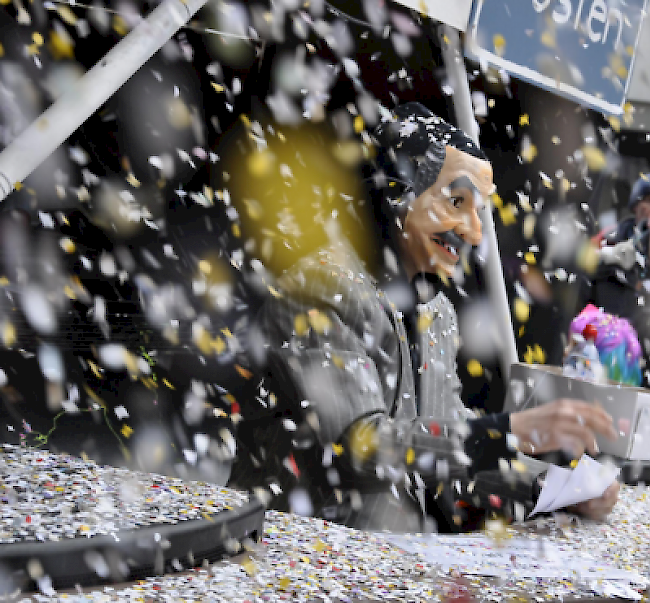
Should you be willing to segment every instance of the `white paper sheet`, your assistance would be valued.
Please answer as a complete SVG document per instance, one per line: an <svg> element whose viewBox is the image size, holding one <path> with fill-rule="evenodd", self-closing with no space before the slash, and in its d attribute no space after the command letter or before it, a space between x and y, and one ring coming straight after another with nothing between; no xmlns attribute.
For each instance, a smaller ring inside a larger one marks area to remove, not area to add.
<svg viewBox="0 0 650 603"><path fill-rule="evenodd" d="M621 469L612 465L604 465L584 454L573 470L558 467L554 465L550 465L543 487L536 505L529 517L542 512L549 512L560 509L601 496L609 486L613 483Z"/></svg>
<svg viewBox="0 0 650 603"><path fill-rule="evenodd" d="M568 481L572 473L571 469L561 467L551 464L548 468L544 486L541 491L534 509L529 516L530 517L538 513L544 512L549 510L553 502Z"/></svg>

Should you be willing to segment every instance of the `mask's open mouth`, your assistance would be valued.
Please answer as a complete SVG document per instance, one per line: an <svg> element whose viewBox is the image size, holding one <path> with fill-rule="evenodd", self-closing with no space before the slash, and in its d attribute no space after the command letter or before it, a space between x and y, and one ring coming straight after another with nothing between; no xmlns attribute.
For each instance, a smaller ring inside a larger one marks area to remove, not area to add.
<svg viewBox="0 0 650 603"><path fill-rule="evenodd" d="M450 259L457 261L460 255L462 249L469 245L453 231L447 231L430 235L430 240L435 243L445 251L449 255Z"/></svg>
<svg viewBox="0 0 650 603"><path fill-rule="evenodd" d="M447 255L451 256L456 260L459 256L458 250L453 246L439 238L435 236L431 236L429 239L440 247L445 251Z"/></svg>

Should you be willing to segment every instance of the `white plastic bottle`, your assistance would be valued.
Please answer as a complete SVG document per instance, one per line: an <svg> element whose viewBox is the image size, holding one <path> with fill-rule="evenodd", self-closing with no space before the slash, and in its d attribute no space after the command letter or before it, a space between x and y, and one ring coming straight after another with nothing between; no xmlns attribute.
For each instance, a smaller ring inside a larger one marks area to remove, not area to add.
<svg viewBox="0 0 650 603"><path fill-rule="evenodd" d="M604 381L604 368L600 360L599 354L595 343L597 335L597 329L592 325L587 325L583 330L582 334L573 336L573 347L564 360L563 365L563 374L568 377L583 379L595 382L600 382Z"/></svg>

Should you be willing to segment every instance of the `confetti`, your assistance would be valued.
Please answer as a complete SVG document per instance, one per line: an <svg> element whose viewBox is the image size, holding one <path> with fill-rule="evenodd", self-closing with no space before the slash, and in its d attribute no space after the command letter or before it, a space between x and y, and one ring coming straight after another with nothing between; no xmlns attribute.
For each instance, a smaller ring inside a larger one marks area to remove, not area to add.
<svg viewBox="0 0 650 603"><path fill-rule="evenodd" d="M470 376L475 377L479 377L484 373L483 368L480 362L477 359L473 359L468 362L467 366L467 370Z"/></svg>

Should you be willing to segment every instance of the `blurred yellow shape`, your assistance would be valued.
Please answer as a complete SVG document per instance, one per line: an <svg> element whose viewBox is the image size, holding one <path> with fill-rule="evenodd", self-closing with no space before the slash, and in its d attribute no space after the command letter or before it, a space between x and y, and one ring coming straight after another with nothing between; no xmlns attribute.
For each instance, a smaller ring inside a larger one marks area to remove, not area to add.
<svg viewBox="0 0 650 603"><path fill-rule="evenodd" d="M536 222L536 218L535 214L529 213L531 214L526 215L523 222L522 227L523 233L525 238L529 239L533 236L535 228Z"/></svg>
<svg viewBox="0 0 650 603"><path fill-rule="evenodd" d="M263 207L258 201L250 199L244 199L244 202L248 215L255 220L257 220L261 218L263 214Z"/></svg>
<svg viewBox="0 0 650 603"><path fill-rule="evenodd" d="M113 15L113 29L118 35L123 36L128 32L127 24L123 17L119 15Z"/></svg>
<svg viewBox="0 0 650 603"><path fill-rule="evenodd" d="M241 565L244 570L249 576L254 576L257 572L257 567L255 563L251 557L247 556L241 561Z"/></svg>
<svg viewBox="0 0 650 603"><path fill-rule="evenodd" d="M589 169L593 171L601 171L606 165L606 159L604 153L599 149L595 147L589 146L584 146L582 150Z"/></svg>
<svg viewBox="0 0 650 603"><path fill-rule="evenodd" d="M246 379L250 379L253 375L253 373L238 364L235 364L235 368L237 372L242 378Z"/></svg>
<svg viewBox="0 0 650 603"><path fill-rule="evenodd" d="M483 368L480 362L475 359L470 359L467 364L467 370L470 376L475 377L480 377L483 373Z"/></svg>
<svg viewBox="0 0 650 603"><path fill-rule="evenodd" d="M529 163L533 161L537 155L537 147L532 143L525 145L521 150L520 155L525 162Z"/></svg>
<svg viewBox="0 0 650 603"><path fill-rule="evenodd" d="M223 353L226 349L226 344L222 338L218 337L212 342L212 346L216 354L219 355Z"/></svg>
<svg viewBox="0 0 650 603"><path fill-rule="evenodd" d="M630 126L633 122L634 116L634 107L631 103L627 102L623 106L624 112L623 119L626 125Z"/></svg>
<svg viewBox="0 0 650 603"><path fill-rule="evenodd" d="M311 309L308 313L308 319L311 326L317 333L321 334L325 334L330 329L331 323L329 319L326 315L315 309Z"/></svg>
<svg viewBox="0 0 650 603"><path fill-rule="evenodd" d="M546 359L546 355L543 349L537 343L532 347L527 345L527 349L524 355L524 359L527 364L544 364Z"/></svg>
<svg viewBox="0 0 650 603"><path fill-rule="evenodd" d="M73 44L72 39L66 36L65 37L54 31L49 31L49 50L55 60L60 60L65 58L70 59L74 58Z"/></svg>
<svg viewBox="0 0 650 603"><path fill-rule="evenodd" d="M415 451L411 448L409 447L406 452L405 460L407 465L412 465L415 460Z"/></svg>
<svg viewBox="0 0 650 603"><path fill-rule="evenodd" d="M515 459L515 460L510 461L511 467L516 471L519 473L525 473L529 470L528 469L524 463L520 461Z"/></svg>
<svg viewBox="0 0 650 603"><path fill-rule="evenodd" d="M76 248L74 243L70 238L66 237L65 237L60 240L60 245L63 250L67 253L72 253L74 252Z"/></svg>
<svg viewBox="0 0 650 603"><path fill-rule="evenodd" d="M418 316L417 326L418 332L424 332L429 328L433 321L433 314L430 312L424 312Z"/></svg>
<svg viewBox="0 0 650 603"><path fill-rule="evenodd" d="M517 222L516 218L513 204L509 204L499 210L500 218L504 226L508 226Z"/></svg>
<svg viewBox="0 0 650 603"><path fill-rule="evenodd" d="M615 116L611 115L607 119L610 125L614 131L619 132L621 129L621 123L619 118Z"/></svg>
<svg viewBox="0 0 650 603"><path fill-rule="evenodd" d="M77 17L74 13L68 6L62 5L57 5L56 11L59 15L63 21L70 25L75 25L77 22Z"/></svg>
<svg viewBox="0 0 650 603"><path fill-rule="evenodd" d="M199 270L205 274L208 275L211 273L212 269L211 264L206 260L200 260L198 264Z"/></svg>
<svg viewBox="0 0 650 603"><path fill-rule="evenodd" d="M549 30L547 30L542 33L540 40L541 39L542 44L550 48L555 48L556 42L555 36L553 32Z"/></svg>
<svg viewBox="0 0 650 603"><path fill-rule="evenodd" d="M333 146L332 153L342 164L352 167L356 165L364 158L365 152L365 147L353 141L346 141L344 142L340 142Z"/></svg>
<svg viewBox="0 0 650 603"><path fill-rule="evenodd" d="M9 322L5 322L3 326L3 333L2 331L4 345L8 348L12 347L16 341L16 332L15 328L13 324Z"/></svg>
<svg viewBox="0 0 650 603"><path fill-rule="evenodd" d="M504 36L500 34L495 34L493 37L493 44L496 55L503 56L506 45L506 40Z"/></svg>
<svg viewBox="0 0 650 603"><path fill-rule="evenodd" d="M353 458L358 462L362 462L373 456L377 450L378 442L378 438L374 426L370 425L354 425L350 431L350 452Z"/></svg>
<svg viewBox="0 0 650 603"><path fill-rule="evenodd" d="M211 351L211 339L210 335L207 330L203 329L199 329L194 338L194 342L197 347L202 353L208 355Z"/></svg>
<svg viewBox="0 0 650 603"><path fill-rule="evenodd" d="M133 173L129 173L126 179L128 184L134 187L134 188L138 188L140 185L140 183Z"/></svg>
<svg viewBox="0 0 650 603"><path fill-rule="evenodd" d="M176 129L184 129L189 127L192 122L192 114L186 103L181 98L173 97L167 100L167 114L169 123Z"/></svg>
<svg viewBox="0 0 650 603"><path fill-rule="evenodd" d="M600 261L598 250L587 240L578 250L576 259L579 266L589 274L594 274L596 271Z"/></svg>
<svg viewBox="0 0 650 603"><path fill-rule="evenodd" d="M93 373L97 378L102 379L103 379L103 376L101 371L97 365L92 361L88 360L88 364L90 367Z"/></svg>
<svg viewBox="0 0 650 603"><path fill-rule="evenodd" d="M533 252L529 251L525 253L524 258L527 264L532 265L536 264L536 258Z"/></svg>
<svg viewBox="0 0 650 603"><path fill-rule="evenodd" d="M484 526L486 535L493 540L500 546L504 540L510 538L505 520L501 518L486 520Z"/></svg>
<svg viewBox="0 0 650 603"><path fill-rule="evenodd" d="M258 151L251 154L248 158L248 169L253 176L262 177L269 175L275 162L275 157L270 151Z"/></svg>
<svg viewBox="0 0 650 603"><path fill-rule="evenodd" d="M523 323L528 321L530 314L530 307L527 302L520 298L516 298L514 304L515 316L518 321Z"/></svg>
<svg viewBox="0 0 650 603"><path fill-rule="evenodd" d="M294 329L296 333L300 338L307 334L309 330L309 326L307 318L304 314L298 314L294 319Z"/></svg>

